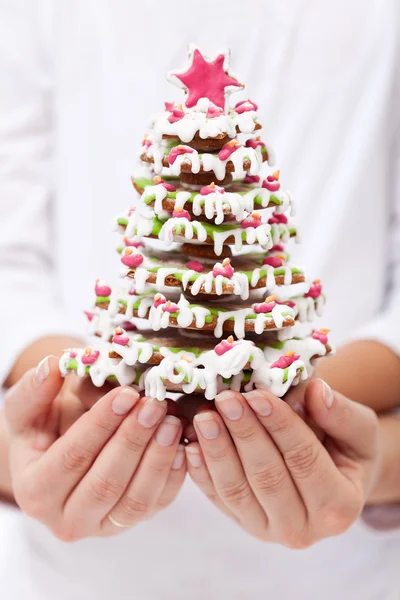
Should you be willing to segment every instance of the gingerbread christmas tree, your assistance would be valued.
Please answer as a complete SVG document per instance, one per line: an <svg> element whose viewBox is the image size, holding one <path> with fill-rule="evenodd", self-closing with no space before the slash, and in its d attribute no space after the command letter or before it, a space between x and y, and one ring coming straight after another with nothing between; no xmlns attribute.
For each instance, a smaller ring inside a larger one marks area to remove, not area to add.
<svg viewBox="0 0 400 600"><path fill-rule="evenodd" d="M95 345L82 349L69 349L60 359L62 374L74 369L81 376L89 375L95 385L101 386L107 378L123 385L132 385L147 395L162 400L169 392L202 393L211 401L219 391L229 388L244 391L264 387L281 398L292 385L310 376L315 360L331 352L327 330L313 330L311 323L323 311L324 299L320 282L307 280L303 269L290 262L287 246L298 232L288 217L295 215L292 196L281 185L279 171L271 168L275 162L273 150L261 139L257 105L249 99L230 104L229 95L245 87L228 72L229 54L223 53L210 60L197 48L190 47L188 68L167 73L168 80L185 91L185 100L180 104L166 101L164 110L153 117L149 132L145 135L140 154L141 168L133 179L134 188L140 195L140 202L115 218L116 229L122 234L118 250L120 254L120 283L112 287L99 279L95 286L96 299L94 308L86 313ZM307 334L300 336L300 323L309 324Z"/></svg>

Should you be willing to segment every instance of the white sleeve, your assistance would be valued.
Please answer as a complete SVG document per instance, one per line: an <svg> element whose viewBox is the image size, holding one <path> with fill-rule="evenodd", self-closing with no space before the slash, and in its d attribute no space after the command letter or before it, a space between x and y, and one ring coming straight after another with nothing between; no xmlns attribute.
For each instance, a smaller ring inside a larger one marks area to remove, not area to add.
<svg viewBox="0 0 400 600"><path fill-rule="evenodd" d="M52 183L52 81L50 44L53 0L0 0L0 79L1 83L0 104L0 318L1 328L0 351L0 387L18 355L33 341L48 335L76 334L67 321L57 300L54 287L54 266L51 259L50 247L52 230L51 223Z"/></svg>

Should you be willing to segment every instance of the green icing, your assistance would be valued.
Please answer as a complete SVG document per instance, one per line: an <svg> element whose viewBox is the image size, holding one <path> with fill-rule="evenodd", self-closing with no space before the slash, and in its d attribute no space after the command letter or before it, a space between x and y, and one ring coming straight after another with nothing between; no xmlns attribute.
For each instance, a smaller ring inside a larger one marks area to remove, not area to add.
<svg viewBox="0 0 400 600"><path fill-rule="evenodd" d="M268 344L267 345L275 349L281 350L284 348L285 342L281 342L277 341L275 342L268 342Z"/></svg>
<svg viewBox="0 0 400 600"><path fill-rule="evenodd" d="M285 383L286 383L288 379L288 375L289 371L288 368L285 368L284 370L282 382Z"/></svg>
<svg viewBox="0 0 400 600"><path fill-rule="evenodd" d="M102 296L98 296L96 299L96 303L105 303L109 302L110 298L108 295L108 297Z"/></svg>
<svg viewBox="0 0 400 600"><path fill-rule="evenodd" d="M143 189L148 186L154 185L152 180L151 179L143 178L134 178L134 181L137 186Z"/></svg>

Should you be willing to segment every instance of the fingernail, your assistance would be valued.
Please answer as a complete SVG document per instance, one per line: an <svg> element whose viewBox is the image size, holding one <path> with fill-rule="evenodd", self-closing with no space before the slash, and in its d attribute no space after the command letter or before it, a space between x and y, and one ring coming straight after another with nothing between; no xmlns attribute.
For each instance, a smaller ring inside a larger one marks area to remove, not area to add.
<svg viewBox="0 0 400 600"><path fill-rule="evenodd" d="M184 462L185 458L185 450L183 445L179 445L177 449L177 452L174 460L172 465L172 469L175 470L179 470L182 466Z"/></svg>
<svg viewBox="0 0 400 600"><path fill-rule="evenodd" d="M189 425L185 428L184 432L185 438L190 442L197 441L197 434L193 426L194 425Z"/></svg>
<svg viewBox="0 0 400 600"><path fill-rule="evenodd" d="M216 396L215 400L216 404L224 416L228 419L234 421L238 420L242 417L243 413L243 407L240 401L230 392L222 392Z"/></svg>
<svg viewBox="0 0 400 600"><path fill-rule="evenodd" d="M205 439L212 440L217 438L219 434L220 430L219 425L215 419L212 413L205 412L195 415L194 419L202 435Z"/></svg>
<svg viewBox="0 0 400 600"><path fill-rule="evenodd" d="M197 448L188 446L190 447L185 447L186 455L187 459L191 466L195 468L199 468L202 464L202 458L200 452Z"/></svg>
<svg viewBox="0 0 400 600"><path fill-rule="evenodd" d="M112 402L112 410L116 415L121 416L127 414L133 407L136 403L139 397L137 393L133 389L132 391L124 389L119 392L116 396Z"/></svg>
<svg viewBox="0 0 400 600"><path fill-rule="evenodd" d="M262 391L254 390L244 395L246 399L252 408L259 416L266 417L270 415L272 411L272 406L269 400L265 396Z"/></svg>
<svg viewBox="0 0 400 600"><path fill-rule="evenodd" d="M305 411L303 405L299 402L295 401L297 402L292 402L294 403L290 405L293 411L297 413L304 421L305 417Z"/></svg>
<svg viewBox="0 0 400 600"><path fill-rule="evenodd" d="M38 384L42 384L46 378L47 378L50 373L50 369L49 360L50 356L47 356L39 363L37 367L34 375L35 379Z"/></svg>
<svg viewBox="0 0 400 600"><path fill-rule="evenodd" d="M324 403L329 410L332 406L334 401L334 395L332 390L328 384L324 381L322 379L323 389L323 395Z"/></svg>
<svg viewBox="0 0 400 600"><path fill-rule="evenodd" d="M176 438L178 430L181 424L179 418L169 415L167 415L162 422L157 430L155 437L158 444L165 447L172 445Z"/></svg>
<svg viewBox="0 0 400 600"><path fill-rule="evenodd" d="M161 402L154 399L148 398L143 406L140 411L138 416L138 420L139 424L146 428L150 428L155 426L158 422L165 414L165 402Z"/></svg>

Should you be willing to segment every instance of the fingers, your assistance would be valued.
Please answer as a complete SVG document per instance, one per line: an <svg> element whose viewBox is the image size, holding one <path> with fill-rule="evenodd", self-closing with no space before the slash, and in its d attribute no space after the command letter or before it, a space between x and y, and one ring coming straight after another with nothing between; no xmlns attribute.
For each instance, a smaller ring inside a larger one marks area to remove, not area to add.
<svg viewBox="0 0 400 600"><path fill-rule="evenodd" d="M125 527L130 527L139 521L149 517L153 510L162 492L165 487L175 459L182 430L181 421L176 417L168 414L160 424L144 452L141 460L127 488L117 503L109 512L112 519ZM113 524L106 518L103 526L109 529Z"/></svg>
<svg viewBox="0 0 400 600"><path fill-rule="evenodd" d="M138 400L138 393L130 388L119 387L110 392L76 422L71 427L65 435L56 440L53 444L34 466L26 475L30 480L31 493L40 495L43 511L51 507L54 512L61 511L65 500L93 464L102 449L114 434Z"/></svg>
<svg viewBox="0 0 400 600"><path fill-rule="evenodd" d="M247 401L257 415L260 421L278 448L308 511L314 512L319 510L326 505L340 488L342 483L342 476L335 466L327 451L311 430L303 421L285 402L264 390L255 390L244 395Z"/></svg>
<svg viewBox="0 0 400 600"><path fill-rule="evenodd" d="M303 503L280 452L253 411L239 392L226 391L217 395L215 404L227 427L237 450L248 481L258 501L266 513L273 538L286 537L286 532L305 522L306 518L306 511Z"/></svg>
<svg viewBox="0 0 400 600"><path fill-rule="evenodd" d="M248 530L253 532L265 529L266 525L266 517L248 482L247 478L232 440L220 416L214 410L197 414L194 419L194 425L207 467L218 496L227 507Z"/></svg>
<svg viewBox="0 0 400 600"><path fill-rule="evenodd" d="M354 402L337 392L333 392L323 380L316 380L309 383L306 391L305 400L307 409L314 420L325 432L339 444L348 456L363 460L371 460L376 454L379 440L378 429L378 420L374 411L363 405Z"/></svg>
<svg viewBox="0 0 400 600"><path fill-rule="evenodd" d="M10 427L13 434L22 434L28 430L35 428L40 429L47 425L50 410L55 399L60 390L63 383L63 379L60 374L58 366L58 359L52 356L48 356L40 362L37 368L28 370L18 383L8 390L5 396L5 414Z"/></svg>
<svg viewBox="0 0 400 600"><path fill-rule="evenodd" d="M165 508L171 504L176 497L181 488L184 481L187 469L185 453L185 448L183 445L179 444L177 448L175 457L166 483L160 495L154 508L150 513L150 516L160 510Z"/></svg>

